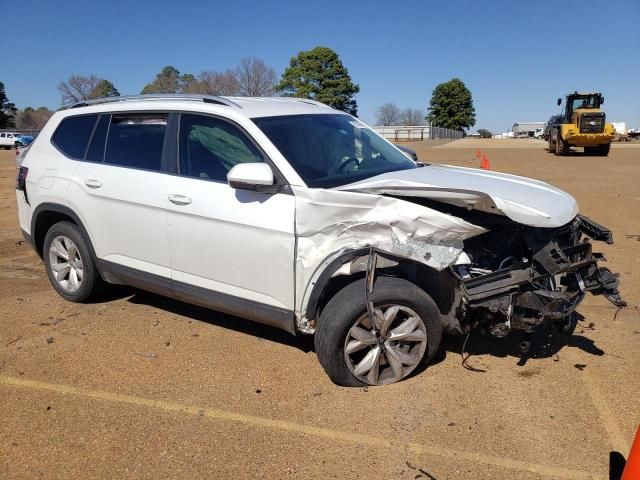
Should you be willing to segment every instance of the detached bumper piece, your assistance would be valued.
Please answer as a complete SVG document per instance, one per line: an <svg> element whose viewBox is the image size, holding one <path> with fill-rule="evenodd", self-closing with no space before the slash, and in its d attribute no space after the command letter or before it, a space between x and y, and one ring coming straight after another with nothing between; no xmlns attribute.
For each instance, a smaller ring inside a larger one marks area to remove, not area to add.
<svg viewBox="0 0 640 480"><path fill-rule="evenodd" d="M610 230L587 217L580 215L576 216L577 228L583 233L594 240L600 241L604 241L608 244L613 244L613 236Z"/></svg>
<svg viewBox="0 0 640 480"><path fill-rule="evenodd" d="M533 232L526 240L532 255L531 259L524 258L504 269L462 280L463 298L476 323L485 326L494 336L504 336L513 328L529 331L546 320L561 320L573 312L583 299L587 292L597 295L603 295L617 307L623 307L627 305L620 295L618 289L619 283L618 276L607 268L598 266L598 262L607 261L602 254L592 252L592 246L587 239L579 242L583 233L593 239L613 243L612 235L609 230L586 217L579 216L570 224L548 235Z"/></svg>

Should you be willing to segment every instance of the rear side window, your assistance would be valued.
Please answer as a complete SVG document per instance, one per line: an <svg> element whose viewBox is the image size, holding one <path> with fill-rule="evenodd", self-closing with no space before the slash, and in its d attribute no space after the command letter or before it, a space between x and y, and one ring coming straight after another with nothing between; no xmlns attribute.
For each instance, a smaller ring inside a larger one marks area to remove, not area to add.
<svg viewBox="0 0 640 480"><path fill-rule="evenodd" d="M167 114L157 114L142 114L112 115L105 151L104 162L108 164L155 171L161 171L163 143L167 125Z"/></svg>
<svg viewBox="0 0 640 480"><path fill-rule="evenodd" d="M98 115L85 115L83 116L68 117L62 121L56 130L52 138L52 143L67 156L74 159L83 159L85 154L90 137L98 117Z"/></svg>

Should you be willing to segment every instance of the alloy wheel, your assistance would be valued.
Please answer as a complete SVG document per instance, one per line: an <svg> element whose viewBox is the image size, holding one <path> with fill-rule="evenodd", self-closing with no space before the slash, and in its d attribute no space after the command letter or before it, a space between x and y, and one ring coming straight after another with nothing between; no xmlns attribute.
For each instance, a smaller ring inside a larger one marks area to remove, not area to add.
<svg viewBox="0 0 640 480"><path fill-rule="evenodd" d="M392 304L374 308L374 320L366 314L359 318L350 329L345 340L344 353L347 365L353 375L359 380L370 385L380 385L394 383L406 377L417 367L424 356L427 345L427 334L424 322L414 310L403 305Z"/></svg>
<svg viewBox="0 0 640 480"><path fill-rule="evenodd" d="M74 293L81 287L83 279L83 262L79 251L75 243L69 238L63 235L60 235L55 237L51 243L49 250L49 262L52 274L58 285L67 293Z"/></svg>

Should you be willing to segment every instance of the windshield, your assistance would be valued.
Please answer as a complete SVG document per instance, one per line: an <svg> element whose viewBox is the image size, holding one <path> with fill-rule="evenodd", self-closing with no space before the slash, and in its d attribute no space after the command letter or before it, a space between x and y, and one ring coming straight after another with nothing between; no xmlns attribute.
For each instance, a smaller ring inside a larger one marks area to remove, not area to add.
<svg viewBox="0 0 640 480"><path fill-rule="evenodd" d="M572 98L572 111L582 108L599 108L599 97L592 95L576 97Z"/></svg>
<svg viewBox="0 0 640 480"><path fill-rule="evenodd" d="M316 115L298 115L257 118L253 120L278 149L309 187L329 188L347 184L387 172L416 168L416 164L358 120L346 114L318 114Z"/></svg>

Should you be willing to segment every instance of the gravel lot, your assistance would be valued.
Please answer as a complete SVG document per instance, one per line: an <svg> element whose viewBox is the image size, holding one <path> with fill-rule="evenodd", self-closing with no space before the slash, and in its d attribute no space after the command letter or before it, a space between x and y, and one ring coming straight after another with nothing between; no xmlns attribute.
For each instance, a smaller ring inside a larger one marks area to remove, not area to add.
<svg viewBox="0 0 640 480"><path fill-rule="evenodd" d="M346 478L453 479L504 478L516 479L609 478L610 452L627 453L640 419L640 166L640 144L614 145L608 158L582 156L556 157L546 152L544 142L529 140L461 140L445 144L407 143L425 161L477 167L476 148L487 152L493 170L530 176L554 183L578 198L582 212L613 230L616 242L613 246L597 244L623 278L622 293L631 306L619 311L602 298L589 297L578 311L585 317L573 336L540 336L529 359L517 355L518 334L503 340L471 336L469 365L484 372L468 371L460 365L461 338L447 337L441 352L426 370L400 384L367 390L340 388L331 384L316 359L311 340L129 288L116 288L98 303L83 305L64 302L50 287L41 261L22 240L16 216L14 151L0 151L0 473L0 478Z"/></svg>

